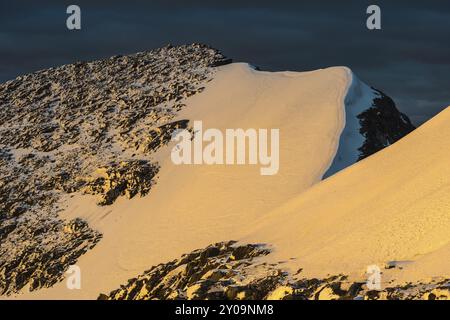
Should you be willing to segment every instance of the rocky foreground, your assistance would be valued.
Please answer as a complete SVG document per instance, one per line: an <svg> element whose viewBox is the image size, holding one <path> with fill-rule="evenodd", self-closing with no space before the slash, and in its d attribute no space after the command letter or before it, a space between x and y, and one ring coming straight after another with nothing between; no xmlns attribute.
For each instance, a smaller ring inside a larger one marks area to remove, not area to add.
<svg viewBox="0 0 450 320"><path fill-rule="evenodd" d="M380 290L368 290L365 283L349 281L347 276L343 275L330 276L324 279L312 278L314 279L301 278L301 269L293 276L282 270L281 265L269 265L260 261L260 257L270 254L270 249L263 245L248 244L244 245L232 241L215 244L184 255L180 258L167 263L157 265L108 294L100 294L99 299L108 300L147 300L152 299L165 300L169 299L232 300L260 300L264 299L275 300L394 300L403 299L438 300L450 300L450 279L437 281L425 284L420 283L391 287Z"/></svg>

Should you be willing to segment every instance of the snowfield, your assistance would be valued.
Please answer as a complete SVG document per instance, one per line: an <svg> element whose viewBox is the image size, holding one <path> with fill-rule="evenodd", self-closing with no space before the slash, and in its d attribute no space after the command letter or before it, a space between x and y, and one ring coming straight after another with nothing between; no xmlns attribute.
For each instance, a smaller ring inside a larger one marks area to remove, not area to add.
<svg viewBox="0 0 450 320"><path fill-rule="evenodd" d="M368 265L378 265L382 268L391 261L399 268L383 271L383 284L392 281L401 282L422 280L426 281L436 277L448 278L450 274L450 191L450 153L447 147L450 134L450 107L443 112L397 143L323 181L260 219L248 236L241 238L242 241L264 241L275 245L276 253L271 259L279 260L296 259L286 264L294 268L303 267L306 275L320 275L342 273L362 278Z"/></svg>
<svg viewBox="0 0 450 320"><path fill-rule="evenodd" d="M369 107L375 95L374 91L356 78L348 68L337 67L309 72L260 72L241 62L220 67L203 92L186 99L187 106L178 114L177 119L202 120L204 128L272 128L280 130L280 163L278 175L261 177L258 165L174 165L170 158L172 144L159 150L154 159L161 165L157 182L147 197L129 199L119 198L112 206L98 207L94 196L82 195L64 199L63 218L83 217L90 226L103 234L103 239L91 250L79 258L77 263L82 273L82 290L67 290L64 280L51 288L22 294L18 298L95 299L102 292L108 292L154 265L174 259L182 254L220 241L237 240L243 243L266 243L275 251L263 259L271 263L286 262L281 265L293 271L303 268L306 275L317 276L344 273L361 280L368 265L377 264L381 266L390 261L404 262L401 268L384 271L383 280L412 281L438 276L450 276L450 244L450 152L448 148L450 136L450 110L446 111L396 144L356 164L363 138L359 133L359 123L356 116Z"/></svg>

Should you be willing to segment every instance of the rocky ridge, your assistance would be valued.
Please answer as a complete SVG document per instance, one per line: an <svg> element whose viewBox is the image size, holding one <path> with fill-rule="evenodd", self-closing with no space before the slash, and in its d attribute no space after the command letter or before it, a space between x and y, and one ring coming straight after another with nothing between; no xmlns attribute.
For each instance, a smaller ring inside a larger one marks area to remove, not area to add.
<svg viewBox="0 0 450 320"><path fill-rule="evenodd" d="M90 228L83 220L62 221L58 215L58 201L63 194L78 192L99 195L98 205L110 205L120 196L146 196L155 182L159 167L152 159L152 153L168 142L174 130L188 127L188 120L173 121L178 111L184 107L183 100L202 91L213 74L212 67L231 62L217 51L199 43L177 47L171 46L127 56L115 56L108 59L91 62L80 62L24 75L0 85L0 294L12 294L27 286L32 290L51 286L62 278L65 270L101 239L101 234Z"/></svg>
<svg viewBox="0 0 450 320"><path fill-rule="evenodd" d="M360 134L364 136L365 140L363 144L358 150L360 152L359 161L379 151L401 139L415 129L408 117L397 109L394 101L380 90L372 88L376 96L374 98L371 106L363 112L357 116L360 123Z"/></svg>
<svg viewBox="0 0 450 320"><path fill-rule="evenodd" d="M330 276L324 279L316 278L305 278L301 277L302 270L298 270L297 274L291 275L282 269L282 263L268 265L259 258L271 253L270 247L260 244L241 244L234 241L215 243L203 249L196 250L170 262L157 265L108 294L101 294L97 299L108 300L197 300L260 300L264 299L271 300L389 300L408 299L431 300L445 300L450 298L450 279L437 280L427 284L421 283L390 287L379 290L369 290L364 282L350 282L347 276L341 275Z"/></svg>

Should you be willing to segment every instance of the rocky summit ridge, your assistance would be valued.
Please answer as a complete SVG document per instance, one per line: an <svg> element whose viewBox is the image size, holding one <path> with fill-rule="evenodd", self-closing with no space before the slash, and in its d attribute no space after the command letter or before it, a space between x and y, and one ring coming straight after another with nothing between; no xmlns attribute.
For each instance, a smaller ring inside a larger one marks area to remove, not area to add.
<svg viewBox="0 0 450 320"><path fill-rule="evenodd" d="M151 160L151 154L168 141L174 129L186 128L188 121L172 121L178 111L184 107L183 100L202 91L212 75L213 67L231 62L218 51L200 43L175 47L171 46L127 56L117 56L93 62L79 62L24 75L0 85L0 294L12 294L27 286L32 290L51 286L61 279L65 270L101 239L101 234L93 230L81 219L65 222L58 217L58 201L62 195L77 192L99 195L98 205L110 205L121 195L131 198L137 195L145 196L155 182L159 166Z"/></svg>

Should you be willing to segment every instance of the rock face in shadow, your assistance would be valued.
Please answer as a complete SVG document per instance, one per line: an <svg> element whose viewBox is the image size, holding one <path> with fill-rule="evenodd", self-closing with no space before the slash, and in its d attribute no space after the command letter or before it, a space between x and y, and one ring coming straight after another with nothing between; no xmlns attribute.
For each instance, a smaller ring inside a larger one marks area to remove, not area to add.
<svg viewBox="0 0 450 320"><path fill-rule="evenodd" d="M203 249L196 250L170 262L157 265L108 294L100 294L98 299L105 300L189 300L264 300L373 300L422 299L429 300L450 298L450 279L424 283L410 284L403 286L392 287L377 291L369 290L365 283L349 281L346 275L337 275L322 279L301 277L301 270L294 276L283 270L282 263L267 264L261 258L272 253L267 246L259 244L240 244L232 241L213 244Z"/></svg>
<svg viewBox="0 0 450 320"><path fill-rule="evenodd" d="M357 116L361 124L360 132L365 138L363 145L358 149L360 153L359 160L361 160L373 154L394 143L415 129L408 117L404 114L398 111L393 100L382 92L376 89L372 88L378 95L373 101L372 107Z"/></svg>
<svg viewBox="0 0 450 320"><path fill-rule="evenodd" d="M188 120L174 120L178 113L185 105L183 100L202 91L214 72L213 66L223 64L229 61L218 51L200 43L177 47L169 46L151 51L90 62L79 62L24 75L0 85L0 294L12 294L27 286L32 290L50 286L63 278L65 270L101 239L101 233L91 229L83 220L64 221L59 217L61 196L75 192L98 195L98 205L110 205L119 197L147 196L156 181L159 165L152 160L152 153L168 143L174 130L188 128Z"/></svg>

